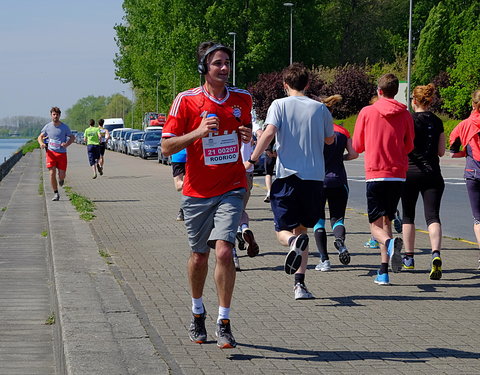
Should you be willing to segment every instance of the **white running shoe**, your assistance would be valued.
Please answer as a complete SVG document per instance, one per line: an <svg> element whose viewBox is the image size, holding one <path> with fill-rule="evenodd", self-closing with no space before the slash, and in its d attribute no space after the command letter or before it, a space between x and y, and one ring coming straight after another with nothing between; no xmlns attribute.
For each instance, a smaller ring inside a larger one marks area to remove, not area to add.
<svg viewBox="0 0 480 375"><path fill-rule="evenodd" d="M303 285L299 283L297 283L294 288L295 298L295 300L309 299L313 299L315 298L308 290L305 285Z"/></svg>
<svg viewBox="0 0 480 375"><path fill-rule="evenodd" d="M315 270L324 272L332 270L331 269L331 265L330 260L325 260L324 262L320 261L318 265L315 268Z"/></svg>

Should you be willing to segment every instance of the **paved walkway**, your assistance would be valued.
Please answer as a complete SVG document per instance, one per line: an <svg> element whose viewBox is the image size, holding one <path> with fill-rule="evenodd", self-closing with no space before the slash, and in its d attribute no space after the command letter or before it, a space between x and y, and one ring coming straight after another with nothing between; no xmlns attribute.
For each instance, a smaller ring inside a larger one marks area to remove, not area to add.
<svg viewBox="0 0 480 375"><path fill-rule="evenodd" d="M45 200L41 194L40 153L38 149L21 159L5 178L0 183L0 352L0 374L55 374L54 339L54 326L44 324L54 311L54 306L52 296L48 247L48 227L45 214Z"/></svg>
<svg viewBox="0 0 480 375"><path fill-rule="evenodd" d="M186 330L190 320L190 302L186 273L188 249L183 223L175 221L180 197L173 187L170 167L107 151L105 175L92 181L84 146L72 145L69 149L69 169L65 185L96 202L95 218L89 225L80 220L63 193L60 202L51 202L49 188L46 198L52 236L52 253L67 372L79 374L167 374L298 374L338 373L473 374L480 368L480 299L478 291L480 271L476 271L478 252L472 245L449 239L444 240L444 276L441 281L429 281L428 236L419 232L417 242L416 271L391 274L392 287L379 287L372 282L379 262L378 250L364 249L362 245L369 237L367 220L364 213L348 210L346 224L349 232L347 243L353 255L351 266L341 266L332 248L332 272L322 273L313 269L319 258L312 256L306 281L316 300L295 301L293 297L293 279L282 271L285 249L279 246L274 236L271 210L263 201L264 191L259 185L254 188L249 207L251 224L261 248L260 256L250 258L242 253L232 309L232 326L239 346L232 350L220 350L215 346L214 325L217 314L215 287L212 279L213 257L205 292L205 302L208 313L207 326L210 341L202 346L189 342ZM99 250L110 253L110 266L100 257Z"/></svg>
<svg viewBox="0 0 480 375"><path fill-rule="evenodd" d="M119 282L127 287L129 298L138 310L143 324L157 349L168 363L178 365L175 369L186 374L231 374L350 373L475 373L480 367L480 299L478 291L480 272L476 270L478 251L471 245L451 240L444 240L444 278L439 282L429 281L428 237L424 234L418 234L418 245L422 250L416 258L417 269L411 273L392 274L392 287L379 287L372 282L379 263L378 251L363 249L362 244L368 237L366 217L361 213L349 210L346 222L349 233L348 244L353 254L351 266L341 266L332 253L333 272L323 274L312 269L319 259L312 257L306 283L318 299L307 301L295 301L293 297L293 279L282 271L285 250L279 246L274 236L271 211L263 201L264 190L255 186L249 207L251 224L261 248L261 254L255 258L241 257L242 272L238 273L232 315L234 333L239 344L237 349L222 351L216 347L214 339L214 323L217 313L215 288L210 272L205 291L206 306L208 313L207 328L211 342L204 345L191 344L185 331L190 319L190 303L186 274L188 250L183 223L175 221L180 197L173 187L170 167L107 151L105 175L97 180L91 180L84 147L74 145L70 151L70 170L67 182L75 191L92 199L97 206L96 219L91 223L98 245L112 255L113 269Z"/></svg>

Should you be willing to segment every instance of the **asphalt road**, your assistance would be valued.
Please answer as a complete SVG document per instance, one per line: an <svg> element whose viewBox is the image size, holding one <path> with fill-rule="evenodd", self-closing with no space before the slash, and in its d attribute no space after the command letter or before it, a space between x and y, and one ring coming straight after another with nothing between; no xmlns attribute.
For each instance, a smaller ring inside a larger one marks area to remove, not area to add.
<svg viewBox="0 0 480 375"><path fill-rule="evenodd" d="M441 215L443 234L450 237L459 238L476 243L475 237L473 231L473 224L470 206L463 176L464 159L451 159L446 154L441 160L442 173L446 184L441 207ZM367 213L365 190L363 158L361 154L359 159L351 161L345 163L348 177L350 192L348 207ZM420 197L417 203L416 226L419 229L426 230L423 209L423 202ZM264 178L260 176L256 176L254 181L259 184L264 184ZM399 207L401 213L401 205Z"/></svg>

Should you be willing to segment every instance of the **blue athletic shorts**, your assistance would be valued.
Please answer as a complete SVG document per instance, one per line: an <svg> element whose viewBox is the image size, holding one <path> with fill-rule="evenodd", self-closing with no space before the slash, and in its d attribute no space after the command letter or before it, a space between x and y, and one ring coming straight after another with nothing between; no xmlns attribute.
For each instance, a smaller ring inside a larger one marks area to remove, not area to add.
<svg viewBox="0 0 480 375"><path fill-rule="evenodd" d="M294 175L284 178L278 178L273 182L270 193L271 206L274 216L275 230L278 232L282 230L292 230L301 225L308 228L313 228L319 219L325 219L325 212L322 208L322 203L324 191L323 185L323 181L303 180Z"/></svg>
<svg viewBox="0 0 480 375"><path fill-rule="evenodd" d="M96 164L100 157L100 146L98 145L87 145L87 150L89 161L90 166L92 166L95 164Z"/></svg>
<svg viewBox="0 0 480 375"><path fill-rule="evenodd" d="M381 217L386 216L391 220L393 220L395 215L400 198L404 188L404 182L400 181L374 181L372 182L367 182L366 191L368 215L369 223L373 223Z"/></svg>
<svg viewBox="0 0 480 375"><path fill-rule="evenodd" d="M204 253L209 252L210 248L214 249L216 240L223 240L235 244L235 238L240 219L243 209L243 198L247 190L243 188L227 192L221 195L209 198L202 198L183 196L182 201L182 208L184 212L184 222L186 227L190 247L193 252Z"/></svg>

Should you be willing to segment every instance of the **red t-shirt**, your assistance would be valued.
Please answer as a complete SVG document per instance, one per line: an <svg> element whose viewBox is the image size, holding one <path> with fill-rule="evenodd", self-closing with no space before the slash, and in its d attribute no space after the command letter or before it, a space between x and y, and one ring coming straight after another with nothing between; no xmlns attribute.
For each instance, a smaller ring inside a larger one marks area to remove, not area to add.
<svg viewBox="0 0 480 375"><path fill-rule="evenodd" d="M171 107L166 124L163 129L162 137L165 138L184 135L198 128L204 112L217 115L219 119L219 132L213 136L222 136L226 134L237 134L235 147L240 153L240 141L238 137L238 126L251 124L252 99L248 91L236 88L228 87L226 96L220 100L212 96L201 86L181 93L176 98ZM198 139L187 147L188 158L186 164L186 169L183 188L183 195L204 198L217 196L229 191L240 188L247 188L246 175L241 156L235 161L212 165L206 165L204 154L204 143L202 139Z"/></svg>

